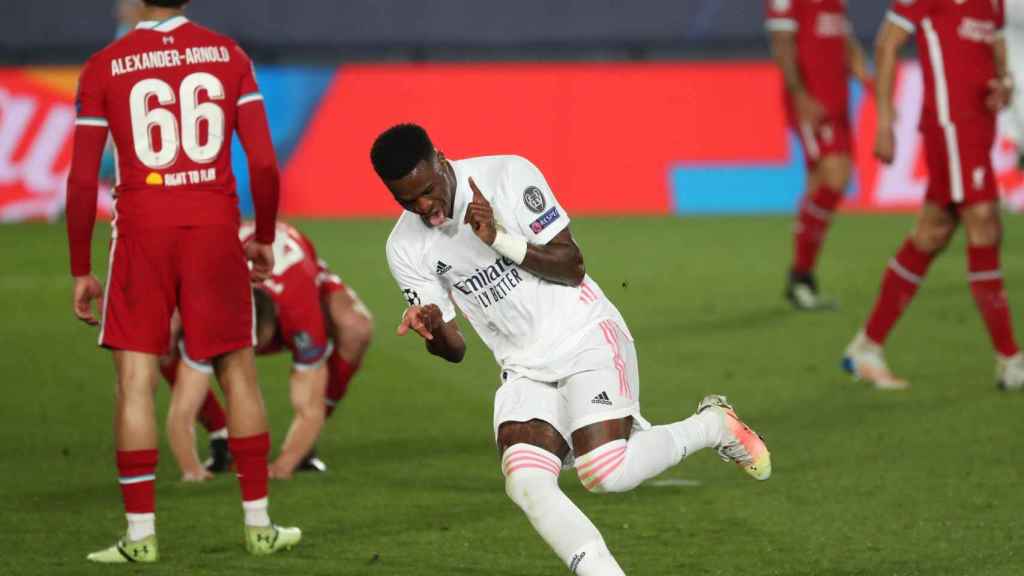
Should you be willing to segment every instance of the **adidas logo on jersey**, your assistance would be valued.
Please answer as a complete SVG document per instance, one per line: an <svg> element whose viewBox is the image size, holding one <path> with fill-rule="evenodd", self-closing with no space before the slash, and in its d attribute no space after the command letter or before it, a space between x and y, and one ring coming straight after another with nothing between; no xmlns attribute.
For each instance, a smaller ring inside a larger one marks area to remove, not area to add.
<svg viewBox="0 0 1024 576"><path fill-rule="evenodd" d="M438 261L437 264L436 272L438 276L443 275L451 270L453 268L449 265L448 265L442 261Z"/></svg>
<svg viewBox="0 0 1024 576"><path fill-rule="evenodd" d="M602 391L602 392L593 398L591 402L593 404L599 404L611 406L613 404L606 392Z"/></svg>

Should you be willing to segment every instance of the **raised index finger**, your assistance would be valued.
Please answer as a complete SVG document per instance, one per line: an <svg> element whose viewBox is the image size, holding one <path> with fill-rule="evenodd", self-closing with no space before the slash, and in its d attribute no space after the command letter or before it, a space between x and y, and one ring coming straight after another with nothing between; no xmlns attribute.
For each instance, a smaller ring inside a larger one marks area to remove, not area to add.
<svg viewBox="0 0 1024 576"><path fill-rule="evenodd" d="M471 201L484 204L489 204L486 199L480 191L472 177L469 177L469 183L471 188L473 192L473 197Z"/></svg>

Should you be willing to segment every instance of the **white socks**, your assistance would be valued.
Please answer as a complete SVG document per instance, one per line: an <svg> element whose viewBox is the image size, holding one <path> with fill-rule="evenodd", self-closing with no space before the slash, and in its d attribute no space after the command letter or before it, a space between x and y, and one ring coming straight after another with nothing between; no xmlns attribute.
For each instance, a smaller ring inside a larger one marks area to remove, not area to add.
<svg viewBox="0 0 1024 576"><path fill-rule="evenodd" d="M215 431L209 432L207 436L208 440L223 439L228 439L228 431L227 427L225 427Z"/></svg>
<svg viewBox="0 0 1024 576"><path fill-rule="evenodd" d="M271 525L268 510L268 498L262 498L262 499L250 501L243 501L243 507L246 525L256 527L267 527Z"/></svg>
<svg viewBox="0 0 1024 576"><path fill-rule="evenodd" d="M701 449L718 445L721 434L721 418L710 410L677 423L654 427L648 430L634 432L628 440L618 440L607 443L577 458L575 464L580 481L587 490L594 492L622 492L634 489L644 481L660 474L668 468L677 464L685 457Z"/></svg>
<svg viewBox="0 0 1024 576"><path fill-rule="evenodd" d="M515 444L507 449L502 459L502 469L506 479L506 493L524 512L538 533L577 576L625 576L608 550L598 530L559 488L557 480L561 467L561 461L557 456L538 447L526 444Z"/></svg>
<svg viewBox="0 0 1024 576"><path fill-rule="evenodd" d="M683 459L702 449L715 447L722 442L725 429L724 422L720 413L716 410L708 409L701 413L692 416L682 421L660 427L666 428L671 432L677 446L682 452Z"/></svg>
<svg viewBox="0 0 1024 576"><path fill-rule="evenodd" d="M145 513L141 514L135 513L127 513L126 516L128 526L127 533L128 540L134 542L150 536L155 535L155 513Z"/></svg>

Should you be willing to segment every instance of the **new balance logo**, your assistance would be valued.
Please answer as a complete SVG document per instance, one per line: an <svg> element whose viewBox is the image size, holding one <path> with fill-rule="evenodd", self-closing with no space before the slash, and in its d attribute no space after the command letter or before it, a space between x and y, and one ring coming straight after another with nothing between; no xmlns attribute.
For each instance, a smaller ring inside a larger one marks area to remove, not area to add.
<svg viewBox="0 0 1024 576"><path fill-rule="evenodd" d="M613 404L606 392L602 391L601 393L593 398L591 402L593 404L600 404L609 406Z"/></svg>
<svg viewBox="0 0 1024 576"><path fill-rule="evenodd" d="M437 264L436 272L438 276L443 275L448 272L453 268L449 265L448 265L442 261L438 261Z"/></svg>

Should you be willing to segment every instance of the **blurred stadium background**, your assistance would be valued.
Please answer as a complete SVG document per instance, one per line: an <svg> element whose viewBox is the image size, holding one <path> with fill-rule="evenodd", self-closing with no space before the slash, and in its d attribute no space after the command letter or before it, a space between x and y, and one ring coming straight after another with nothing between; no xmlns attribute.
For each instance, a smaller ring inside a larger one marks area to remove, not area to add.
<svg viewBox="0 0 1024 576"><path fill-rule="evenodd" d="M909 60L899 78L899 162L884 171L870 158L874 104L854 85L857 172L844 209L860 213L838 218L821 266L821 283L842 302L837 314L794 315L780 296L790 248L791 211L804 185L803 160L784 122L780 80L768 57L761 0L194 0L189 17L236 37L254 57L282 167L283 217L297 224L377 316L376 339L343 407L327 425L319 446L329 474L273 484L274 516L308 531L302 549L268 563L244 557L234 535L236 482L222 477L203 486L182 485L165 443L157 479L163 559L149 574L274 574L509 575L562 573L562 567L503 493L489 429L496 367L474 335L465 364L450 368L392 332L402 303L386 268L383 246L397 208L373 175L367 153L374 135L396 121L422 122L450 157L516 152L537 162L570 214L590 271L629 321L643 360L645 416L658 423L686 415L704 393L724 391L768 438L775 455L775 477L757 485L703 453L634 493L608 498L584 493L571 473L561 483L597 523L629 574L809 576L1018 576L1024 572L1021 550L1022 469L1014 454L1024 398L994 392L990 348L966 288L962 237L932 269L928 284L890 341L890 362L916 384L908 394L886 395L852 385L838 369L839 354L868 311L886 261L908 228L925 183L922 150L914 128L921 91L920 70ZM112 369L108 355L95 349L95 334L71 318L65 230L44 221L61 218L75 113L73 99L79 65L116 34L111 0L6 1L0 21L0 221L0 327L0 373L6 377L0 429L0 574L84 574L110 571L84 565L83 554L109 541L123 525L112 463ZM289 422L286 357L258 360L276 446ZM1024 293L1019 216L1009 216L1003 265L1019 320ZM1016 169L1016 149L1004 132L994 153L1008 206L1021 203L1024 179ZM888 4L884 0L850 0L855 30L868 47ZM236 143L235 160L243 211L250 210L243 153ZM104 266L108 228L96 231L93 262ZM161 418L168 393L158 391Z"/></svg>
<svg viewBox="0 0 1024 576"><path fill-rule="evenodd" d="M767 58L762 2L751 0L646 0L625 3L608 0L523 0L515 2L380 0L314 1L222 1L194 3L189 12L195 19L238 38L255 59L284 175L283 213L287 216L341 217L394 215L397 207L377 189L365 152L380 128L401 120L418 119L452 157L513 152L532 158L545 172L567 208L576 214L665 214L790 212L802 190L803 166L796 140L786 131L778 76ZM77 68L89 54L109 42L117 26L107 0L11 3L0 27L0 112L11 118L0 132L0 219L52 218L60 213L72 131L72 104ZM854 84L852 110L858 131L857 172L846 208L882 212L913 207L923 191L923 156L915 128L922 83L919 69L912 63L901 74L898 95L901 110L899 162L890 169L879 170L870 155L875 106ZM1024 204L1024 189L1012 143L1004 135L995 153L1001 182L1013 204ZM886 8L885 0L858 0L849 6L857 33L868 46ZM249 211L245 170L238 170L243 210ZM244 167L244 156L236 141L235 166ZM594 170L614 163L616 170Z"/></svg>

